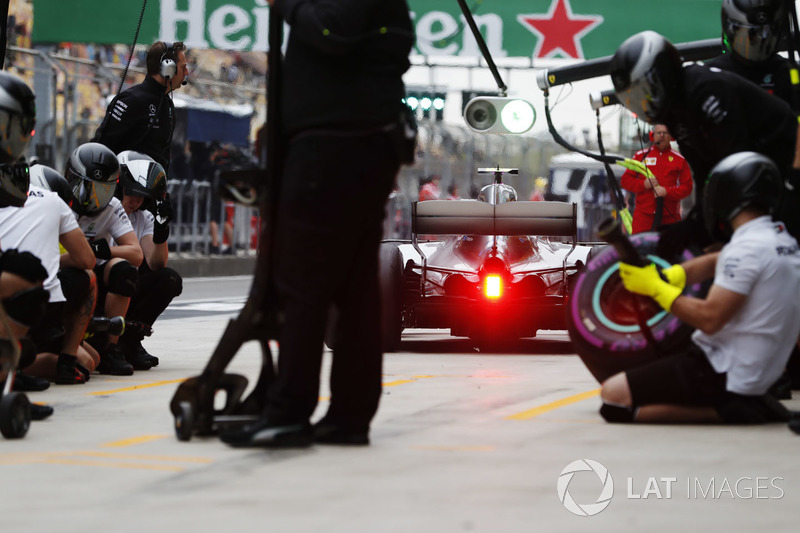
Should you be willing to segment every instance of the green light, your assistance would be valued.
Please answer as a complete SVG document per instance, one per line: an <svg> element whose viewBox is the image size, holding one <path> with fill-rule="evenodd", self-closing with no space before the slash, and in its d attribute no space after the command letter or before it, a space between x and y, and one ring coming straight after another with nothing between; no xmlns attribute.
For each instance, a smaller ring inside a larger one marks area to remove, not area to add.
<svg viewBox="0 0 800 533"><path fill-rule="evenodd" d="M441 110L444 108L445 102L441 97L437 97L433 99L433 107L437 110Z"/></svg>
<svg viewBox="0 0 800 533"><path fill-rule="evenodd" d="M426 96L420 100L420 104L423 110L426 111L430 109L432 104L432 102L430 98Z"/></svg>
<svg viewBox="0 0 800 533"><path fill-rule="evenodd" d="M522 133L529 130L533 125L535 121L535 111L529 103L522 100L510 100L503 108L501 112L501 121L503 126L511 133Z"/></svg>
<svg viewBox="0 0 800 533"><path fill-rule="evenodd" d="M407 98L407 104L410 108L412 110L416 110L419 105L419 100L415 97L411 96Z"/></svg>

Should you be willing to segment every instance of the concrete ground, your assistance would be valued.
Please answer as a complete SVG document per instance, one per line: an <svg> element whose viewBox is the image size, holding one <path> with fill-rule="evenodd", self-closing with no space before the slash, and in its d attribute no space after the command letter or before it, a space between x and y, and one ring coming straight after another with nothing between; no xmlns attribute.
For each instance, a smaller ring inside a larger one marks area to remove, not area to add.
<svg viewBox="0 0 800 533"><path fill-rule="evenodd" d="M211 311L188 316L188 308L157 324L157 333L144 344L163 361L158 368L129 377L94 376L86 386L56 386L28 397L55 406L55 416L33 424L24 440L0 440L0 523L3 532L142 531L406 532L657 531L794 531L800 497L800 464L796 459L800 439L783 425L756 427L625 426L604 424L598 416L597 385L573 353L565 332L548 332L505 353L478 353L467 344L430 329L406 333L401 352L386 355L384 394L372 431L372 445L365 448L321 446L298 450L232 450L214 438L177 442L168 403L180 381L201 371L231 314L224 301ZM234 360L230 370L254 377L261 363L255 346L247 345ZM329 391L323 386L317 417L324 412ZM800 410L800 399L787 404Z"/></svg>

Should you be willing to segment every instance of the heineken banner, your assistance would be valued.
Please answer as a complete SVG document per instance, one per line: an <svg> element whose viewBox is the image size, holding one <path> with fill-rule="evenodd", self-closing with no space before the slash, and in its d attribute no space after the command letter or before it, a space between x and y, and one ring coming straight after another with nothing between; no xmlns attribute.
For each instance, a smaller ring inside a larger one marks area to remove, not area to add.
<svg viewBox="0 0 800 533"><path fill-rule="evenodd" d="M677 43L712 38L720 36L720 0L466 0L494 58L513 57L587 59L610 55L626 37L646 29L657 31ZM156 40L183 41L191 48L213 48L244 51L266 51L269 8L266 0L148 0L138 42L151 43ZM35 0L34 5L33 43L90 42L98 44L126 44L132 42L142 7L142 0ZM423 55L468 56L481 55L465 22L456 0L408 0L417 35L416 52Z"/></svg>

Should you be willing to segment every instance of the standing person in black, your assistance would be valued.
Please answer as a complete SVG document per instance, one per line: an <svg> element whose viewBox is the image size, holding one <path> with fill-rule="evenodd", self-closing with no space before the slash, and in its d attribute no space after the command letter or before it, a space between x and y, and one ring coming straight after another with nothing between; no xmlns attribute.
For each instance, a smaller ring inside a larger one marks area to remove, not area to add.
<svg viewBox="0 0 800 533"><path fill-rule="evenodd" d="M697 198L702 198L706 178L715 164L731 153L753 151L767 156L773 160L789 185L785 189L784 199L776 212L776 218L784 222L793 236L800 237L800 198L790 189L800 167L797 147L799 129L797 116L786 102L769 94L753 83L733 73L698 64L683 65L679 52L667 39L651 30L633 35L621 45L610 62L610 74L617 94L623 105L649 123L665 123L678 144L692 170ZM703 226L701 209L695 208L684 220L665 229L659 242L659 255L669 257L683 250L689 242L703 247L711 242Z"/></svg>
<svg viewBox="0 0 800 533"><path fill-rule="evenodd" d="M787 0L723 0L721 14L723 47L725 51L722 55L705 62L706 65L735 73L758 85L771 94L777 96L794 108L799 104L793 101L790 73L791 62L777 53L781 39L789 34L789 15L786 8Z"/></svg>
<svg viewBox="0 0 800 533"><path fill-rule="evenodd" d="M785 101L796 111L800 108L800 98L791 82L792 62L777 53L781 40L790 34L787 0L724 0L721 9L722 36L725 53L704 63L709 66L736 73L758 85L763 89ZM799 190L782 195L778 209L780 220L785 219L797 238L796 228L800 227L800 213L797 209ZM785 378L778 387L787 385L787 379L792 388L800 389L800 348L795 348L787 368L789 378ZM791 395L787 388L777 394L780 399L789 399Z"/></svg>
<svg viewBox="0 0 800 533"><path fill-rule="evenodd" d="M146 56L147 75L142 82L119 93L108 106L104 119L91 140L108 146L116 155L126 150L133 150L150 156L168 172L171 153L171 141L175 123L175 110L169 93L186 83L185 78L188 74L185 46L182 42L168 43L158 41L151 46Z"/></svg>
<svg viewBox="0 0 800 533"><path fill-rule="evenodd" d="M283 134L288 142L281 182L274 250L275 283L282 322L278 339L280 348L276 380L269 387L264 416L257 422L221 436L223 441L234 446L306 446L313 442L368 445L370 423L377 410L382 388L382 357L379 319L378 253L385 203L402 162L408 160L413 152L398 139L404 139L402 74L409 68L409 57L414 38L406 0L269 0L273 16L280 15L291 27L283 68L282 93ZM323 343L330 306L338 310L330 383L331 399L326 416L311 428L309 420L318 402Z"/></svg>

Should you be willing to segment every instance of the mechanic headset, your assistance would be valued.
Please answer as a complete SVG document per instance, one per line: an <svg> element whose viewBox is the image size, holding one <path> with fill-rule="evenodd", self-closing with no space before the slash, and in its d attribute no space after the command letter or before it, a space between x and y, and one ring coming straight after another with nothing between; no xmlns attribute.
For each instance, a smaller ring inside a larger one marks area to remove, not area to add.
<svg viewBox="0 0 800 533"><path fill-rule="evenodd" d="M159 74L166 79L174 78L177 73L176 53L174 48L175 44L174 42L165 42L165 50L160 59L160 67Z"/></svg>

